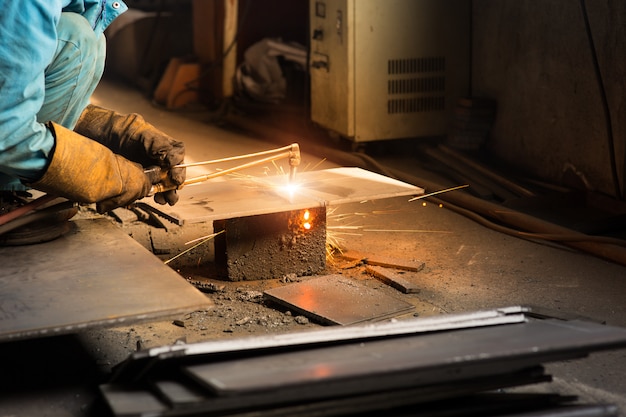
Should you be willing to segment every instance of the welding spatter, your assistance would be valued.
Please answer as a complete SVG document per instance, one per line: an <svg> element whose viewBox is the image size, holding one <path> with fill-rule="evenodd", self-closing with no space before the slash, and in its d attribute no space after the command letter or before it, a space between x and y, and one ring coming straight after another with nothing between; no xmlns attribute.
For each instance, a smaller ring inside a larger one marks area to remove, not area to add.
<svg viewBox="0 0 626 417"><path fill-rule="evenodd" d="M158 175L162 179L156 184L153 185L149 195L171 190L180 189L186 185L194 184L202 182L251 167L260 165L269 162L287 158L289 163L289 181L294 182L297 169L301 162L300 146L296 143L292 143L291 145L275 149L253 153L218 159L192 163L176 165L172 168L185 168L199 166L210 165L247 159L260 158L244 163L243 164L185 180L181 185L174 184L168 176L166 171L161 171L160 167L153 167L147 168L144 172L151 176Z"/></svg>

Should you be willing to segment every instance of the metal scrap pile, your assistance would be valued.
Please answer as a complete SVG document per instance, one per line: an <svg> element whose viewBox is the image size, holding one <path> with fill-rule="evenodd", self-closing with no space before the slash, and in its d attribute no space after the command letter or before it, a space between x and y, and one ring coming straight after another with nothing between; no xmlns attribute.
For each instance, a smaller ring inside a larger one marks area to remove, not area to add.
<svg viewBox="0 0 626 417"><path fill-rule="evenodd" d="M581 404L570 396L551 393L530 393L510 392L510 388L551 381L551 376L544 372L543 363L586 357L590 352L626 347L626 330L581 320L567 320L541 315L525 307L510 307L494 310L356 326L351 326L296 333L191 344L177 344L136 352L114 370L111 380L100 387L102 394L115 416L185 416L200 415L223 416L335 416L343 415L428 416L496 415L501 416L618 416L617 407L609 404Z"/></svg>

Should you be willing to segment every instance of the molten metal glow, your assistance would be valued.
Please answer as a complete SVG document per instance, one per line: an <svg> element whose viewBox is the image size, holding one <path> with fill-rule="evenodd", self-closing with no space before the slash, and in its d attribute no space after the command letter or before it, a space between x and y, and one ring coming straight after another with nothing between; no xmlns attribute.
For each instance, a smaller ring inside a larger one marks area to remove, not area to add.
<svg viewBox="0 0 626 417"><path fill-rule="evenodd" d="M292 197L297 193L300 191L300 185L296 183L289 183L279 187L281 191L282 191L291 197Z"/></svg>
<svg viewBox="0 0 626 417"><path fill-rule="evenodd" d="M302 225L304 229L309 230L311 229L312 225L310 221L311 217L309 210L305 210L305 211L303 215L303 220L304 220Z"/></svg>

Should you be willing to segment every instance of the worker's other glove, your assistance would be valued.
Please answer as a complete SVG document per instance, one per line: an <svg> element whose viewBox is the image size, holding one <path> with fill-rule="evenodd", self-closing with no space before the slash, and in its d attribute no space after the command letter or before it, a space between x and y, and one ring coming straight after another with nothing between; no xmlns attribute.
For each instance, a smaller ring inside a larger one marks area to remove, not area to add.
<svg viewBox="0 0 626 417"><path fill-rule="evenodd" d="M54 123L50 122L48 126L55 138L55 145L52 158L46 171L40 180L28 185L35 189L81 203L96 203L98 213L105 213L117 207L125 206L136 200L148 195L152 187L152 181L139 164L130 161L119 155L114 154L111 150L96 142Z"/></svg>
<svg viewBox="0 0 626 417"><path fill-rule="evenodd" d="M181 185L185 181L186 173L185 168L171 168L184 162L185 151L184 144L172 138L145 121L141 115L133 114L123 115L113 111L89 104L81 115L74 130L82 135L97 141L116 153L145 167L158 166L166 173L170 182L176 185ZM166 203L173 205L179 200L175 190L155 194L155 202L162 204Z"/></svg>

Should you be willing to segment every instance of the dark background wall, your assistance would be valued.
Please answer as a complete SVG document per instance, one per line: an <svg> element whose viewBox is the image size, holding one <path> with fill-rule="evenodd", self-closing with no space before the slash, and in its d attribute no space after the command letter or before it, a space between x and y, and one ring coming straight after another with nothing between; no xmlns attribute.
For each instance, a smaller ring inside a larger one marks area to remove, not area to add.
<svg viewBox="0 0 626 417"><path fill-rule="evenodd" d="M626 57L626 2L619 0L588 0L584 3L573 0L473 0L473 94L495 98L498 103L498 114L488 149L503 162L545 179L570 183L575 182L606 194L616 195L611 165L612 155L611 148L615 149L615 163L620 184L624 184L624 169L626 129L626 99L625 95ZM583 12L587 8L591 32L597 52L597 61L606 93L608 109L603 107L601 90L594 69L594 61ZM609 131L606 120L607 109L613 121Z"/></svg>
<svg viewBox="0 0 626 417"><path fill-rule="evenodd" d="M496 99L498 107L496 121L485 149L504 165L517 168L526 174L544 180L596 191L613 196L625 195L626 169L626 0L466 0L472 2L472 95ZM280 37L285 40L308 44L308 0L239 0L238 62L249 46L266 37ZM111 57L115 55L116 39L111 39ZM182 51L191 46L177 41L177 48ZM128 49L129 42L121 39L122 50ZM119 59L124 69L128 67L128 59ZM590 30L586 28L584 11L587 11ZM601 77L601 86L598 80L595 62ZM126 56L145 56L135 52ZM215 26L207 20L207 29ZM607 106L602 102L604 90ZM180 33L169 29L165 33ZM609 126L607 116L612 120Z"/></svg>

